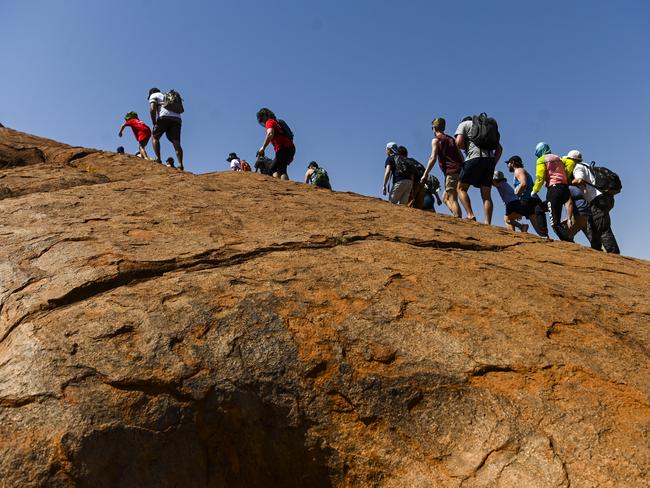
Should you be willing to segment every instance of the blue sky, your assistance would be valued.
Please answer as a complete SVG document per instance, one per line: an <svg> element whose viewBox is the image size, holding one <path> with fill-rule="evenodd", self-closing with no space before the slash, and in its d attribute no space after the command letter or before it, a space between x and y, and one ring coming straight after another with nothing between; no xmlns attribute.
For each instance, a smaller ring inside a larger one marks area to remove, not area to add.
<svg viewBox="0 0 650 488"><path fill-rule="evenodd" d="M197 173L228 169L224 158L233 150L251 162L264 134L254 117L258 107L267 106L289 122L296 136L297 155L288 172L293 179L301 180L308 162L315 159L327 169L335 189L381 197L385 142L393 140L408 147L413 156L426 163L430 149L432 117L445 116L451 133L463 116L484 111L498 119L505 156L519 154L532 173L534 145L543 139L561 156L572 148L620 173L624 187L612 213L613 227L623 254L650 259L647 192L650 163L646 146L650 141L650 55L650 3L642 0L611 2L552 0L543 3L509 0L452 2L359 0L341 1L173 1L0 0L1 87L0 122L10 127L76 145L112 150L121 144L134 153L137 145L128 130L122 140L116 134L126 112L134 109L148 122L146 96L150 86L179 89L185 100L183 143L187 169ZM502 225L503 207L495 190L495 224ZM470 192L476 212L481 213L478 191ZM163 158L172 155L171 146L163 141Z"/></svg>

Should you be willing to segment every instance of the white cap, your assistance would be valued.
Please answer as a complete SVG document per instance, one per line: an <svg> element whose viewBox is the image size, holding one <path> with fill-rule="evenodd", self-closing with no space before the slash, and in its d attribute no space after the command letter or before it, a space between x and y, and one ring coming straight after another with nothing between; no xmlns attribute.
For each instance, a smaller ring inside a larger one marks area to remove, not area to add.
<svg viewBox="0 0 650 488"><path fill-rule="evenodd" d="M393 142L388 142L386 146L387 149L390 149L393 153L397 154L398 148L398 147L397 143Z"/></svg>
<svg viewBox="0 0 650 488"><path fill-rule="evenodd" d="M572 150L568 152L568 154L564 157L577 161L581 162L583 160L581 152L577 150Z"/></svg>

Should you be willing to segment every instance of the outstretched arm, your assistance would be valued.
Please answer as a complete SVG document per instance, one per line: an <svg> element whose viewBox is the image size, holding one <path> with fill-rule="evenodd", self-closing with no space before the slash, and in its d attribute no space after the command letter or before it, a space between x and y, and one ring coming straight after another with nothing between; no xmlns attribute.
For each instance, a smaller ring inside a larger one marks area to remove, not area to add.
<svg viewBox="0 0 650 488"><path fill-rule="evenodd" d="M501 157L503 150L503 149L500 143L499 143L495 152L495 163L499 163L498 162Z"/></svg>
<svg viewBox="0 0 650 488"><path fill-rule="evenodd" d="M128 125L127 124L126 122L122 124L119 130L118 136L121 137L122 137L124 128Z"/></svg>
<svg viewBox="0 0 650 488"><path fill-rule="evenodd" d="M309 180L311 176L312 175L314 170L310 168L310 169L307 170L305 174L304 183L307 184L309 183Z"/></svg>
<svg viewBox="0 0 650 488"><path fill-rule="evenodd" d="M383 195L386 195L387 191L387 187L391 172L391 167L388 165L386 165L383 183L383 192L382 190Z"/></svg>
<svg viewBox="0 0 650 488"><path fill-rule="evenodd" d="M157 107L155 102L150 102L150 114L153 126L155 126L157 121Z"/></svg>
<svg viewBox="0 0 650 488"><path fill-rule="evenodd" d="M422 183L424 183L428 177L428 176L434 165L437 157L437 153L438 139L433 137L432 142L432 149L430 157L427 166L423 175L420 181Z"/></svg>
<svg viewBox="0 0 650 488"><path fill-rule="evenodd" d="M465 142L465 138L464 134L459 134L455 136L456 145L460 150L464 150L466 149Z"/></svg>
<svg viewBox="0 0 650 488"><path fill-rule="evenodd" d="M544 183L546 176L546 166L544 160L544 156L541 156L536 163L536 180L533 187L532 192L533 194L537 194L542 187Z"/></svg>
<svg viewBox="0 0 650 488"><path fill-rule="evenodd" d="M274 136L274 129L272 128L268 128L266 132L266 136L264 142L262 146L259 150L257 154L261 156L263 156L266 148L270 143Z"/></svg>

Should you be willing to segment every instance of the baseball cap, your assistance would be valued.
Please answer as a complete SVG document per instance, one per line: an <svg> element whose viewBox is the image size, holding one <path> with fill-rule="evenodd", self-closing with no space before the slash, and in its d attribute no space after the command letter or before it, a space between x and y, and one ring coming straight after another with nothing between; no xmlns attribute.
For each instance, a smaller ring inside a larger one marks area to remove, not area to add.
<svg viewBox="0 0 650 488"><path fill-rule="evenodd" d="M583 160L581 152L577 150L572 150L568 152L568 153L565 157L573 160L581 162Z"/></svg>
<svg viewBox="0 0 650 488"><path fill-rule="evenodd" d="M397 143L393 142L388 142L386 146L387 149L390 149L393 153L397 154L398 148L398 147Z"/></svg>
<svg viewBox="0 0 650 488"><path fill-rule="evenodd" d="M523 164L521 157L517 155L514 155L504 162L507 164L512 161L516 162L520 164Z"/></svg>
<svg viewBox="0 0 650 488"><path fill-rule="evenodd" d="M239 159L235 152L231 153L230 153L226 159L227 162L231 162L234 159Z"/></svg>

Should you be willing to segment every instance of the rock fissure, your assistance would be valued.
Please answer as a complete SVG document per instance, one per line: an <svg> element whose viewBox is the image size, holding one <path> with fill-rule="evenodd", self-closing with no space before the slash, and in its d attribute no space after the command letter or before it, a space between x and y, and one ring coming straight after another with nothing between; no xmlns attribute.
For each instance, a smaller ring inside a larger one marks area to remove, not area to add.
<svg viewBox="0 0 650 488"><path fill-rule="evenodd" d="M251 251L225 256L219 256L223 251L209 250L189 258L182 258L159 261L143 261L137 262L122 260L118 263L118 272L94 281L87 282L70 290L60 297L51 299L25 314L5 330L5 332L0 338L0 344L21 324L35 315L80 302L123 286L159 277L171 272L201 270L239 265L253 259L277 252L285 252L320 249L329 249L362 241L385 241L401 243L423 248L445 249L461 249L475 251L501 251L522 243L503 246L482 246L470 243L466 247L460 243L448 243L429 240L419 240L408 238L392 237L376 234L368 235L336 236L324 240L297 242L293 241L261 247ZM83 236L68 238L74 242L89 239ZM67 240L63 239L52 244L49 248Z"/></svg>

